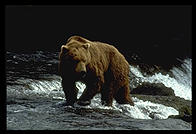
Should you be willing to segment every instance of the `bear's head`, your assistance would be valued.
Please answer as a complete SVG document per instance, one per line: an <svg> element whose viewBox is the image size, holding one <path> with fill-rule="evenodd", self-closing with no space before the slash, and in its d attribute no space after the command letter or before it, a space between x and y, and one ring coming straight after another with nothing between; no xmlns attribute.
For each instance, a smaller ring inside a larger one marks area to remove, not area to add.
<svg viewBox="0 0 196 134"><path fill-rule="evenodd" d="M60 67L60 72L64 70L62 69L66 69L67 66L68 70L68 71L72 71L78 76L81 78L84 78L86 75L87 71L86 66L90 63L91 57L89 50L90 44L91 43L83 43L76 41L71 41L73 42L69 42L65 45L62 45L61 50L59 57L61 66Z"/></svg>

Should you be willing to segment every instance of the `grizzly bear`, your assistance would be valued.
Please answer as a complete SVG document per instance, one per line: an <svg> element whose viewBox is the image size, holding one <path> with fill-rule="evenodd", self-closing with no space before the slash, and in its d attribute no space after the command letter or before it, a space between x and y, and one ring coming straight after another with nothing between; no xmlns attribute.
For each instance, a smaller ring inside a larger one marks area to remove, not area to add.
<svg viewBox="0 0 196 134"><path fill-rule="evenodd" d="M89 105L91 100L97 93L101 93L101 99L102 105L111 106L114 98L119 104L129 104L133 106L134 104L131 98L130 93L130 84L129 71L130 73L129 65L125 58L114 46L104 43L95 41L91 41L80 36L71 36L67 41L66 45L62 45L61 50L59 56L60 61L59 64L59 69L60 75L62 79L62 85L63 89L66 99L66 105L72 105L76 102L80 105ZM81 81L86 84L86 88L78 100L77 99L78 90L75 85L76 81Z"/></svg>

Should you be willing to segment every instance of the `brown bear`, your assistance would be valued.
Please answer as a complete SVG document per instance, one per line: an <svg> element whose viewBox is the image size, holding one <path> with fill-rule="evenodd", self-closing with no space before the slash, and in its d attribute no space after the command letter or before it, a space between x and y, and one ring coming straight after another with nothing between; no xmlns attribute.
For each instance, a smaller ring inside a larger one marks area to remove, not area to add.
<svg viewBox="0 0 196 134"><path fill-rule="evenodd" d="M112 106L113 98L120 104L129 104L133 106L134 104L131 98L130 93L130 84L129 71L130 73L129 65L125 58L114 46L104 43L95 41L91 41L80 36L71 36L67 41L66 45L62 45L60 54L59 55L60 62L59 63L59 68L60 74L62 78L62 84L63 90L65 94L66 100L66 105L73 105L76 101L80 105L89 105L91 100L97 93L101 93L101 98L102 104L108 106ZM76 81L81 81L86 84L86 88L78 100L77 101L77 96L78 90L75 85Z"/></svg>

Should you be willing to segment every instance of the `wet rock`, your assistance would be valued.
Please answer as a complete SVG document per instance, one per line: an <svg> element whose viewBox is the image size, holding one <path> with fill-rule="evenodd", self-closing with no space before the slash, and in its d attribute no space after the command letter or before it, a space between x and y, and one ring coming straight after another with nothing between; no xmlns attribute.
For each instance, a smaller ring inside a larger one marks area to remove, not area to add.
<svg viewBox="0 0 196 134"><path fill-rule="evenodd" d="M165 87L165 85L161 83L155 83L151 84L151 83L144 82L144 83L141 84L143 85L138 85L138 87L137 87L133 89L132 89L131 93L134 94L138 94L149 95L153 95L168 96L175 96L174 91L172 88Z"/></svg>
<svg viewBox="0 0 196 134"><path fill-rule="evenodd" d="M179 108L179 115L174 115L176 116L173 115L168 118L181 119L187 122L192 123L192 109L191 108L187 106L182 106L184 107Z"/></svg>
<svg viewBox="0 0 196 134"><path fill-rule="evenodd" d="M150 101L156 103L162 104L166 106L172 107L179 111L179 115L173 116L168 117L170 118L181 119L187 122L192 123L192 102L188 100L186 100L183 98L182 98L175 96L161 96L145 95L139 95L133 94L132 96L142 100L145 101Z"/></svg>

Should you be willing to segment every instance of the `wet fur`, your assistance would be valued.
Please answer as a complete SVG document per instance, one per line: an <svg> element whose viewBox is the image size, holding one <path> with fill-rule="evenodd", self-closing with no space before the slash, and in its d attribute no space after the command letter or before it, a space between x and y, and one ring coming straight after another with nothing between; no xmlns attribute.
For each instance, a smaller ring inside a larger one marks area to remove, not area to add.
<svg viewBox="0 0 196 134"><path fill-rule="evenodd" d="M75 69L77 65L74 64L74 60L84 61L86 67L87 75L82 81L86 84L87 88L86 88L81 96L78 101L80 102L89 101L98 93L101 93L102 104L109 106L111 106L114 98L118 103L123 104L127 104L134 105L130 95L129 65L125 58L114 46L104 43L100 42L90 41L82 37L78 36L73 36L68 39L66 45L61 46L61 51L59 55L60 60L59 69L62 79L63 90L64 90L67 102L71 104L77 101L77 90L74 86L74 83L79 80L75 74ZM65 53L65 49L69 49L69 52L66 54L76 57L73 61L70 60L69 62L64 59ZM88 45L85 48L84 45Z"/></svg>

